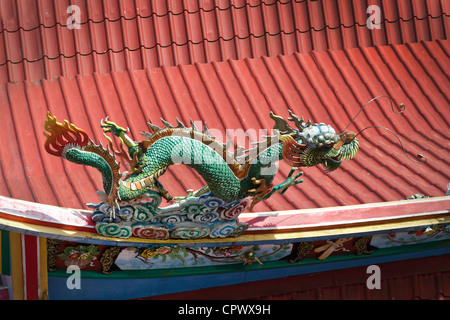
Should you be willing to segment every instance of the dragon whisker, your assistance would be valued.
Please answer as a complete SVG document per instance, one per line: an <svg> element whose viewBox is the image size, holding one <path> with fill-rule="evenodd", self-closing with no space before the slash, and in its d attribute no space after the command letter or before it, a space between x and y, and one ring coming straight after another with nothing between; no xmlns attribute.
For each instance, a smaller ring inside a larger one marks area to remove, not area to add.
<svg viewBox="0 0 450 320"><path fill-rule="evenodd" d="M370 128L376 128L383 129L391 133L396 137L400 144L403 152L407 158L414 162L419 163L425 163L427 162L427 158L421 154L417 154L416 157L416 159L411 158L406 152L403 144L401 140L396 133L389 129L385 127L376 125L372 125L365 128L358 132L355 137L362 133L364 131ZM421 160L415 160L417 159L423 159Z"/></svg>

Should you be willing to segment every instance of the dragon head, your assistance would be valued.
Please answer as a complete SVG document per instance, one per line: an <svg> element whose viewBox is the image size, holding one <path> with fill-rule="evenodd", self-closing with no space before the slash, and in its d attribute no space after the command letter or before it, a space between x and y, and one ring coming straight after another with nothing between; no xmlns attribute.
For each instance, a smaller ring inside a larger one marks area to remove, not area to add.
<svg viewBox="0 0 450 320"><path fill-rule="evenodd" d="M283 143L282 152L282 159L291 166L295 167L323 165L326 171L329 172L336 170L341 166L343 160L348 160L354 157L359 147L359 143L355 133L351 132L344 132L339 134L329 125L322 123L316 123L312 124L311 120L305 121L294 114L289 109L289 114L291 117L287 119L294 122L295 128L291 127L285 119L279 116L275 115L271 112L270 116L275 122L274 129L279 131L279 139Z"/></svg>

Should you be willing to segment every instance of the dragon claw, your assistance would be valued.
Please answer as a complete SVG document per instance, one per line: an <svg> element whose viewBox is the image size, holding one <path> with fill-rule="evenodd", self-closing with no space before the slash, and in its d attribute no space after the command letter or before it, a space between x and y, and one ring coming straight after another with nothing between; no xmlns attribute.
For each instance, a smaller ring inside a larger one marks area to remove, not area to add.
<svg viewBox="0 0 450 320"><path fill-rule="evenodd" d="M103 120L102 118L101 124L101 128L102 128L104 133L113 132L116 136L120 137L121 133L128 133L129 130L126 129L119 126L115 123L111 121L108 120L108 116Z"/></svg>
<svg viewBox="0 0 450 320"><path fill-rule="evenodd" d="M291 177L297 168L293 167L295 168L291 168L290 173L289 171L288 177Z"/></svg>
<svg viewBox="0 0 450 320"><path fill-rule="evenodd" d="M299 179L303 174L303 172L300 172L294 175L298 168L292 168L289 173L287 179L282 183L273 187L271 184L267 185L266 186L266 182L264 178L260 179L252 178L252 182L255 186L255 188L248 190L249 194L253 197L253 201L250 207L251 211L254 205L263 200L267 200L270 196L277 192L279 192L282 196L286 192L289 187L296 185L303 182L303 179Z"/></svg>
<svg viewBox="0 0 450 320"><path fill-rule="evenodd" d="M297 179L303 175L303 172L300 172L294 176L294 172L299 168L292 168L289 173L287 178L284 182L280 184L275 187L277 191L279 191L282 196L285 193L289 187L296 185L303 182L305 180L301 179Z"/></svg>

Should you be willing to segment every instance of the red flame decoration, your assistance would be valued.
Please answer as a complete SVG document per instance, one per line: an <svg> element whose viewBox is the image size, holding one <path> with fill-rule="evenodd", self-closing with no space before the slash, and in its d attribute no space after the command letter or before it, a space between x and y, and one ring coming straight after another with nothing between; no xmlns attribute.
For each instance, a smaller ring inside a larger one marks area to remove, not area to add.
<svg viewBox="0 0 450 320"><path fill-rule="evenodd" d="M45 130L51 134L48 134L44 131L43 133L47 138L45 142L45 148L47 152L53 155L61 157L65 146L70 143L78 145L82 147L86 146L89 142L89 137L87 133L83 130L76 127L75 125L71 124L66 120L64 120L64 125L56 121L56 117L52 117L48 111L47 115L47 119L45 122Z"/></svg>

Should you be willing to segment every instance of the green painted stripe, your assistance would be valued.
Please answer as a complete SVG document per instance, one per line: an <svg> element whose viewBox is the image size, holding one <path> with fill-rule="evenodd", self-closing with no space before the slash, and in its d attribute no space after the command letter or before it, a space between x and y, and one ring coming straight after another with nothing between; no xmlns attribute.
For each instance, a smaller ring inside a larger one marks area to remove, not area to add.
<svg viewBox="0 0 450 320"><path fill-rule="evenodd" d="M1 230L0 229L1 244L0 253L1 251L0 262L1 270L1 274L6 275L11 275L10 254L9 231Z"/></svg>

